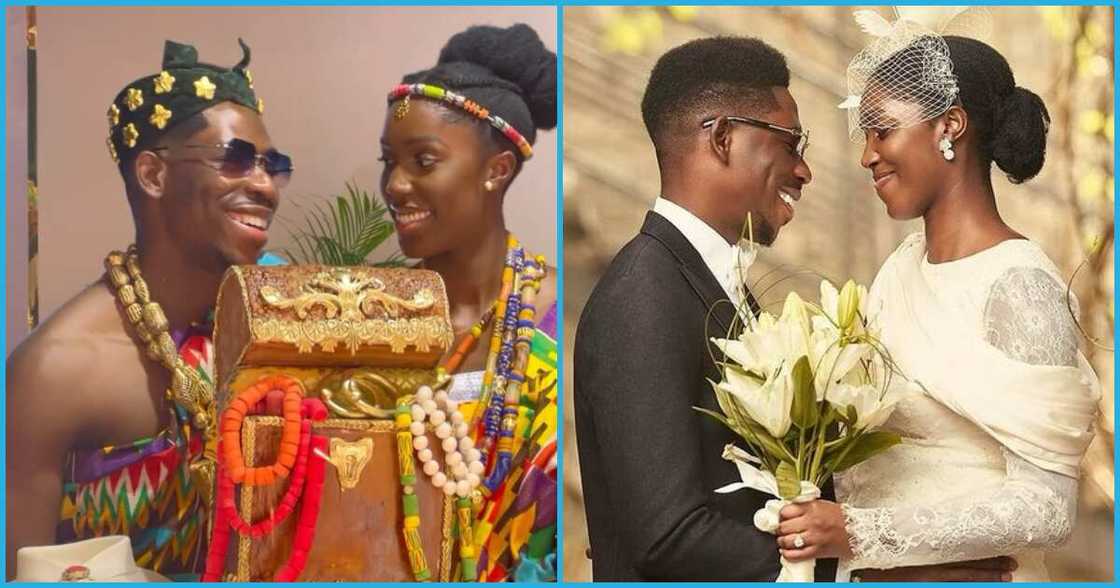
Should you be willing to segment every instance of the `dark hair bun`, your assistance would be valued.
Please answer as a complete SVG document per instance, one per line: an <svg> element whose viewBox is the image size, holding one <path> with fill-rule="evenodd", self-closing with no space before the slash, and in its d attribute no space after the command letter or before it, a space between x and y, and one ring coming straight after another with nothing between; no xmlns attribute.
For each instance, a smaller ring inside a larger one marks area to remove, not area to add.
<svg viewBox="0 0 1120 588"><path fill-rule="evenodd" d="M1021 183L1032 178L1039 173L1044 163L1047 134L1050 122L1049 114L1041 98L1029 90L1016 86L1011 93L995 104L991 137L991 153L993 162L1006 173L1011 183Z"/></svg>
<svg viewBox="0 0 1120 588"><path fill-rule="evenodd" d="M1048 112L1041 98L1033 92L1017 86L1009 64L994 48L978 40L951 35L945 37L951 56L959 88L959 99L969 117L969 125L977 134L983 154L1005 172L1012 183L1023 183L1038 174L1044 162L1047 133L1050 121Z"/></svg>
<svg viewBox="0 0 1120 588"><path fill-rule="evenodd" d="M534 126L539 129L553 129L557 122L556 110L557 104L556 54L546 48L535 31L526 24L516 24L507 28L482 25L473 26L451 38L439 54L438 65L453 63L470 63L485 69L497 77L509 82L515 86L528 107Z"/></svg>

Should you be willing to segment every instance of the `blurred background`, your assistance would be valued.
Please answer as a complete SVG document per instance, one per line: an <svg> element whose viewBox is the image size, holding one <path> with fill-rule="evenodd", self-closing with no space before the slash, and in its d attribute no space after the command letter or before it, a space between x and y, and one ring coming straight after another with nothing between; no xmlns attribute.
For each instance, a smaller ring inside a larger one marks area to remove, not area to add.
<svg viewBox="0 0 1120 588"><path fill-rule="evenodd" d="M20 7L6 8L7 130L7 352L22 340L35 313L41 321L100 274L105 253L126 247L133 239L132 223L120 175L106 151L106 109L119 90L138 77L159 72L165 39L196 45L200 61L230 67L242 57L236 38L243 37L252 50L251 68L256 90L265 103L264 120L275 146L292 157L296 170L282 194L282 203L270 232L269 250L297 249L292 236L306 230L313 215L340 194L348 198L347 182L375 203L381 202L377 182L381 171L379 139L386 111L386 96L403 75L433 66L443 45L454 34L479 23L505 27L522 21L534 28L547 48L557 48L557 9L553 7ZM539 132L534 156L506 194L506 224L532 250L557 265L556 204L556 131ZM361 257L371 262L385 260L399 251L395 237L382 230L381 246ZM36 120L33 137L29 137L29 120Z"/></svg>
<svg viewBox="0 0 1120 588"><path fill-rule="evenodd" d="M640 116L640 100L652 66L662 53L693 38L720 35L756 35L785 54L792 76L790 89L798 103L802 125L813 131L808 157L815 179L805 188L795 221L783 229L775 249L764 249L752 271L755 277L780 266L786 275L799 268L817 270L835 281L850 278L869 285L877 268L904 236L921 228L920 222L900 223L889 219L859 161L861 146L849 141L846 117L836 106L846 94L845 69L850 58L868 42L851 17L855 7L572 7L564 9L564 167L565 357L570 357L578 320L591 289L617 251L635 234L659 190L656 161ZM1098 432L1084 464L1078 521L1071 541L1047 559L1054 581L1111 581L1113 577L1114 467L1114 267L1114 180L1113 143L1114 42L1113 7L992 7L988 7L991 29L983 39L1007 57L1019 84L1043 96L1052 118L1046 161L1042 174L1026 184L1013 186L997 171L994 176L999 208L1010 224L1040 244L1068 278L1086 261L1071 284L1080 301L1082 327L1101 347L1085 343L1084 350L1101 378L1103 391ZM572 363L565 368L564 580L587 581L591 576L571 399ZM817 278L810 276L787 280L763 297L762 304L778 304L792 288L804 297L817 298ZM946 9L906 8L936 21ZM893 21L893 10L878 8L882 15Z"/></svg>

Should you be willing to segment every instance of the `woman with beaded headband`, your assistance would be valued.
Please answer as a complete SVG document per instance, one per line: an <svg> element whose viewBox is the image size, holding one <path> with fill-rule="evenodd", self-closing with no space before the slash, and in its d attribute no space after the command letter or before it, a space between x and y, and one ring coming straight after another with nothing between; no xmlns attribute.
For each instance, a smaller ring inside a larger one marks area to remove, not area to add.
<svg viewBox="0 0 1120 588"><path fill-rule="evenodd" d="M408 75L388 95L389 107L381 137L382 191L395 223L403 254L421 260L419 266L439 272L446 284L456 341L440 366L452 378L444 390L423 389L397 410L410 414L412 423L446 423L442 459L435 458L423 438L414 438L416 466L449 495L456 495L458 579L542 581L555 580L556 504L556 274L543 257L530 254L507 229L503 213L505 193L532 152L537 131L556 126L556 59L530 27L520 24L507 28L476 26L452 37L440 53L436 67Z"/></svg>
<svg viewBox="0 0 1120 588"><path fill-rule="evenodd" d="M853 129L865 142L861 159L890 217L901 220L922 218L924 231L910 235L885 262L872 286L868 311L882 325L882 341L901 371L921 384L922 392L901 402L884 427L902 435L903 443L843 473L836 482L837 503L820 501L783 508L778 542L782 555L792 561L821 557L841 557L840 577L874 577L880 569L1012 556L1018 566L1003 578L1029 582L1049 579L1041 552L1067 540L1076 516L1079 465L1090 440L1100 392L1095 375L1078 348L1078 331L1060 272L1037 245L1008 225L998 211L991 176L993 162L1014 183L1026 182L1042 169L1049 116L1041 98L1016 84L1008 62L994 48L971 38L936 35L908 21L886 22L864 12L858 18L877 38L849 67Z"/></svg>

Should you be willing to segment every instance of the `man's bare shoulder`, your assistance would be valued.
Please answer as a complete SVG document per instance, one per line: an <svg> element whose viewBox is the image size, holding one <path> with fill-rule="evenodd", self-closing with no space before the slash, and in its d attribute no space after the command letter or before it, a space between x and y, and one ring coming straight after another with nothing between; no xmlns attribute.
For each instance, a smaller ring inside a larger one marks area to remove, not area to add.
<svg viewBox="0 0 1120 588"><path fill-rule="evenodd" d="M112 293L99 282L91 285L66 303L28 336L9 356L7 365L9 394L22 394L32 390L49 393L56 388L87 387L103 379L94 376L103 370L120 370L119 359L136 356L136 347L128 334L117 310Z"/></svg>
<svg viewBox="0 0 1120 588"><path fill-rule="evenodd" d="M24 341L8 358L6 399L10 426L17 418L21 424L9 427L26 440L41 439L44 434L65 438L68 447L98 447L126 443L158 433L164 415L162 394L171 380L165 369L148 361L129 332L111 291L99 281L87 288L65 304ZM49 432L40 423L51 422Z"/></svg>

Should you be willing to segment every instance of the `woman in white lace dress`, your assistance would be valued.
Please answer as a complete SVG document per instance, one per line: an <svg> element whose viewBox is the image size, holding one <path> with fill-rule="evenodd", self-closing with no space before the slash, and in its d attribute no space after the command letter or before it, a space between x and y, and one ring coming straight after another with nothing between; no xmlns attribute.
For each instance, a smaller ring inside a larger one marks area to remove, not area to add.
<svg viewBox="0 0 1120 588"><path fill-rule="evenodd" d="M822 500L784 508L778 541L783 556L792 561L817 557L841 557L840 580L848 579L850 571L955 562L1010 554L1016 560L1015 581L1048 580L1041 552L1067 540L1076 516L1079 464L1091 437L1099 393L1095 376L1078 349L1079 334L1061 274L1038 246L1008 226L998 213L991 180L993 161L1015 184L1034 177L1042 168L1049 117L1040 97L1016 85L1007 61L990 46L960 36L913 40L869 67L857 117L866 141L861 164L871 172L877 193L893 219L923 218L925 231L909 236L886 261L872 286L871 301L877 310L885 344L906 376L920 382L926 391L901 403L884 427L901 435L904 442L837 477L837 504ZM951 69L937 61L951 59Z"/></svg>

